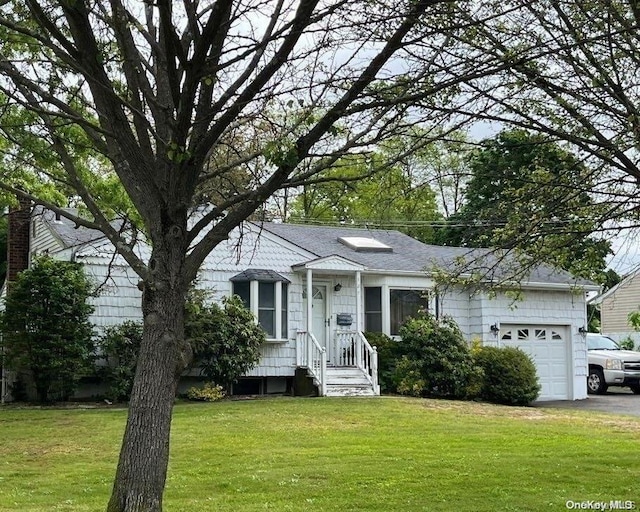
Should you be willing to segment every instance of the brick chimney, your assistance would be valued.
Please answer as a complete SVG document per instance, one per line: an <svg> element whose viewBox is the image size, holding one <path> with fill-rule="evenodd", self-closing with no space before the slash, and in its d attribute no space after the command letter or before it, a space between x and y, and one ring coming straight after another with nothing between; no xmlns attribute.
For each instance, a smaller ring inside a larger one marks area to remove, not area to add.
<svg viewBox="0 0 640 512"><path fill-rule="evenodd" d="M30 239L30 225L32 205L30 201L20 198L18 206L11 206L9 210L8 221L7 246L7 283L15 281L17 274L28 267L29 261Z"/></svg>

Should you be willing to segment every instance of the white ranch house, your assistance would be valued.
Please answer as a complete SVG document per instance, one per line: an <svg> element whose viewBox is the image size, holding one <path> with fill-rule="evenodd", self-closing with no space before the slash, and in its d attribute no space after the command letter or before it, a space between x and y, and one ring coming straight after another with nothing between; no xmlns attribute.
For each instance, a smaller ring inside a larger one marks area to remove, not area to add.
<svg viewBox="0 0 640 512"><path fill-rule="evenodd" d="M311 377L319 395L379 394L376 351L362 333L375 330L396 337L403 320L422 306L437 315L452 315L469 341L479 339L485 344L519 346L533 357L542 386L541 399L573 400L586 398L587 352L581 330L586 324L585 291L597 289L592 283L578 282L568 274L539 266L521 286L522 298L515 301L506 294L492 295L478 286L473 290L452 287L436 294L436 282L427 270L435 263L446 265L468 254L469 249L426 245L397 231L247 222L207 257L201 269L197 287L213 290L215 300L235 293L244 300L268 335L259 364L238 383L236 392L268 393L295 392L301 381ZM76 227L69 221L36 207L30 218L28 257L46 253L54 257L82 262L87 272L104 285L102 293L95 301L94 324L103 327L141 318L138 279L120 257L114 257L112 245L96 232Z"/></svg>

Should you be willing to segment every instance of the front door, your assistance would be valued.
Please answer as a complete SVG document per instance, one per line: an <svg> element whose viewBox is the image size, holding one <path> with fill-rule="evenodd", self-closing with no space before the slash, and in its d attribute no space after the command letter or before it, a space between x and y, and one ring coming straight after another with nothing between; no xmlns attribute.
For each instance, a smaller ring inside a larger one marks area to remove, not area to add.
<svg viewBox="0 0 640 512"><path fill-rule="evenodd" d="M326 307L327 285L312 285L312 332L321 347L326 347L327 333L327 320ZM305 287L303 291L304 306L305 316L307 311L307 290ZM329 352L326 356L330 357Z"/></svg>

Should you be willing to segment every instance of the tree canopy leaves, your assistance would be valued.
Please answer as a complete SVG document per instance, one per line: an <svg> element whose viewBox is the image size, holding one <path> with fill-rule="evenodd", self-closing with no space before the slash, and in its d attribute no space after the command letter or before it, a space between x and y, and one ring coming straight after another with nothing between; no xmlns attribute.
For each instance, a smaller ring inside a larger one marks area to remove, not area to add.
<svg viewBox="0 0 640 512"><path fill-rule="evenodd" d="M339 161L330 169L322 173L320 178L327 181L306 187L293 201L290 207L289 219L294 222L339 222L349 225L360 225L398 229L425 242L432 241L433 229L428 223L442 218L437 207L434 193L428 183L417 181L401 163L386 164L387 160L383 155L373 154L367 158L345 157ZM385 166L385 170L375 169L380 162ZM419 219L421 223L411 226L412 219Z"/></svg>
<svg viewBox="0 0 640 512"><path fill-rule="evenodd" d="M520 130L504 131L493 139L485 140L470 162L472 176L465 190L465 203L458 213L448 219L448 227L439 234L444 244L474 247L496 247L522 250L536 261L542 261L572 272L575 276L598 280L604 279L605 259L610 252L610 243L592 234L597 230L604 207L597 204L589 193L592 187L590 169L569 152L545 137Z"/></svg>

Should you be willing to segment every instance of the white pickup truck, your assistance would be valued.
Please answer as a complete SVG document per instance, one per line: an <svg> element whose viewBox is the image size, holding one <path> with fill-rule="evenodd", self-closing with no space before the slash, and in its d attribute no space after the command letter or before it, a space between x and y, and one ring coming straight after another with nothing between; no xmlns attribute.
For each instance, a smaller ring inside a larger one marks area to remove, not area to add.
<svg viewBox="0 0 640 512"><path fill-rule="evenodd" d="M587 337L589 371L587 379L587 388L589 394L600 394L605 392L609 386L628 386L636 394L640 394L640 352L623 350L610 338L599 334L589 333Z"/></svg>

